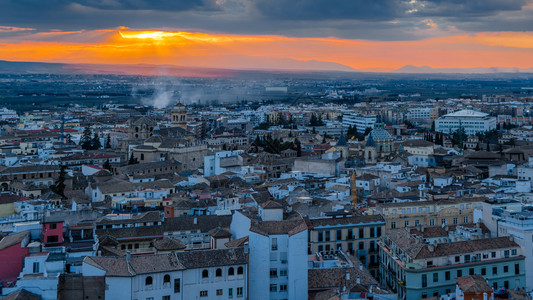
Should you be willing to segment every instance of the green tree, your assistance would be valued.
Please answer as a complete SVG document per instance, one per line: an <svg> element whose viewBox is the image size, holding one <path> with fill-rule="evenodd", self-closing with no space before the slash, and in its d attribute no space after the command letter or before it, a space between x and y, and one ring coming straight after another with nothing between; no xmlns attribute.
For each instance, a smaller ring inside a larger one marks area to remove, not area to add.
<svg viewBox="0 0 533 300"><path fill-rule="evenodd" d="M94 132L94 135L91 141L91 149L94 150L100 149L102 146L100 140L100 139L97 132Z"/></svg>
<svg viewBox="0 0 533 300"><path fill-rule="evenodd" d="M109 159L107 159L102 166L105 169L111 172L112 171L112 167L110 162Z"/></svg>
<svg viewBox="0 0 533 300"><path fill-rule="evenodd" d="M128 163L128 165L137 164L139 163L138 159L135 157L134 157L133 153L131 153Z"/></svg>
<svg viewBox="0 0 533 300"><path fill-rule="evenodd" d="M86 126L82 134L79 144L84 150L91 150L92 146L92 133L90 127Z"/></svg>
<svg viewBox="0 0 533 300"><path fill-rule="evenodd" d="M104 148L106 149L110 149L111 147L111 141L110 134L107 134L106 139L105 145Z"/></svg>
<svg viewBox="0 0 533 300"><path fill-rule="evenodd" d="M310 118L310 122L309 125L312 126L317 126L318 124L318 120L317 116L313 113Z"/></svg>
<svg viewBox="0 0 533 300"><path fill-rule="evenodd" d="M294 141L293 145L294 143L294 148L297 152L297 157L301 157L301 143L296 137Z"/></svg>
<svg viewBox="0 0 533 300"><path fill-rule="evenodd" d="M58 177L54 183L54 185L50 186L50 189L55 193L61 196L65 199L64 191L66 186L65 184L66 174L66 168L64 165L60 165L60 170L59 175Z"/></svg>

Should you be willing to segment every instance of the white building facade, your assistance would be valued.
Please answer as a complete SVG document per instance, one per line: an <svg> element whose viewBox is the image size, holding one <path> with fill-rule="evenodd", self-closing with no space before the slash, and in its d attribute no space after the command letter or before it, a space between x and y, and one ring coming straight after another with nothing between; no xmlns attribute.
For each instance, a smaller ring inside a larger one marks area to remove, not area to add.
<svg viewBox="0 0 533 300"><path fill-rule="evenodd" d="M455 132L461 127L465 129L466 135L473 135L480 132L484 132L496 129L496 118L488 115L488 114L471 110L463 110L448 114L447 114L435 120L435 131L450 134Z"/></svg>
<svg viewBox="0 0 533 300"><path fill-rule="evenodd" d="M249 236L250 254L250 270L249 277L250 295L253 295L253 299L262 300L273 299L286 299L303 300L308 299L307 250L308 238L307 228L302 219L298 221L269 221L252 225Z"/></svg>
<svg viewBox="0 0 533 300"><path fill-rule="evenodd" d="M375 115L348 114L347 114L343 115L343 120L342 126L345 130L351 126L352 127L356 127L358 133L363 133L365 132L366 128L369 128L374 129L374 126L377 121L377 116Z"/></svg>
<svg viewBox="0 0 533 300"><path fill-rule="evenodd" d="M88 257L84 259L82 276L104 276L106 286L105 299L133 299L137 300L154 299L172 300L183 299L248 299L247 286L247 256L245 248L233 248L213 250L173 253L158 255L115 257Z"/></svg>

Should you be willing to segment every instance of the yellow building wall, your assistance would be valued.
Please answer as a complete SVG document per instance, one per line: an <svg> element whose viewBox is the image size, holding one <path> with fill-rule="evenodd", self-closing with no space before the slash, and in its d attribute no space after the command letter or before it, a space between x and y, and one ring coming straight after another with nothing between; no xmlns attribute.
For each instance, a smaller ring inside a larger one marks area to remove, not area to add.
<svg viewBox="0 0 533 300"><path fill-rule="evenodd" d="M0 204L0 217L3 217L12 215L16 212L15 211L14 203L8 203L4 204Z"/></svg>

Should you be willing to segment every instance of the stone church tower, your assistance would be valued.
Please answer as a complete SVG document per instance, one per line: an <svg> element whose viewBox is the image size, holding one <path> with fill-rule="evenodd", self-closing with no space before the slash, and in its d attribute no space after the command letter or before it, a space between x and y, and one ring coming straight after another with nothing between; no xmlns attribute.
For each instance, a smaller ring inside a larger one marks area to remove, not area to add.
<svg viewBox="0 0 533 300"><path fill-rule="evenodd" d="M187 128L187 114L188 112L186 108L183 104L179 103L178 103L173 106L173 107L171 111L171 126L174 127L180 127L186 130Z"/></svg>

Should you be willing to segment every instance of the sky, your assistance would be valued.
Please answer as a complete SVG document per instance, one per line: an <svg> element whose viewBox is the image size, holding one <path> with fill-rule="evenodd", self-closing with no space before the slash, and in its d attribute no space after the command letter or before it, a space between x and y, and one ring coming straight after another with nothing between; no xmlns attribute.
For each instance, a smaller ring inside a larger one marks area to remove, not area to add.
<svg viewBox="0 0 533 300"><path fill-rule="evenodd" d="M106 64L146 64L239 69L308 69L378 71L390 71L409 65L439 68L478 68L482 67L533 68L533 0L282 0L81 0L77 1L57 0L1 0L0 5L0 60Z"/></svg>

